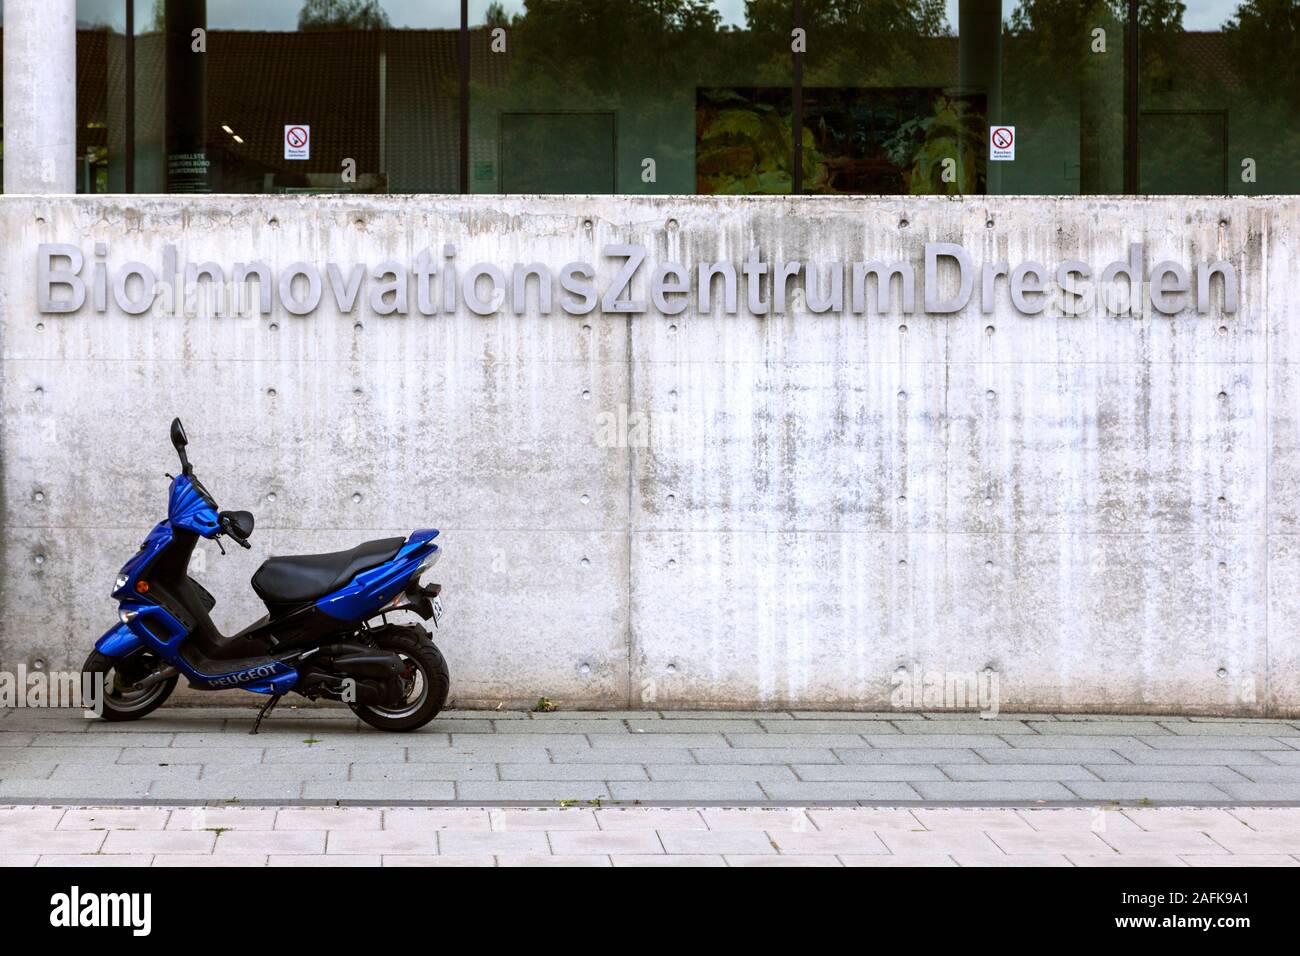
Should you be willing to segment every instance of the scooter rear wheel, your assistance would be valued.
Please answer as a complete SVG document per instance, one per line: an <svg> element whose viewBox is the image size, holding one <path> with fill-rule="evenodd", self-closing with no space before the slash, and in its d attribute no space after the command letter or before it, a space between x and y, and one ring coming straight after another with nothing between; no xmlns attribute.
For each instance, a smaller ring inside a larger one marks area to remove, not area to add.
<svg viewBox="0 0 1300 956"><path fill-rule="evenodd" d="M418 626L401 626L391 625L371 632L378 647L397 654L406 662L408 686L406 697L400 705L392 707L355 703L348 704L359 718L371 726L386 731L411 731L423 726L435 717L445 705L450 685L448 668L445 660L424 629Z"/></svg>
<svg viewBox="0 0 1300 956"><path fill-rule="evenodd" d="M103 675L103 690L99 697L101 708L99 712L102 718L109 721L126 721L142 718L163 704L176 687L179 677L175 676L140 690L118 671L118 661L97 651L92 651L83 666L83 673Z"/></svg>

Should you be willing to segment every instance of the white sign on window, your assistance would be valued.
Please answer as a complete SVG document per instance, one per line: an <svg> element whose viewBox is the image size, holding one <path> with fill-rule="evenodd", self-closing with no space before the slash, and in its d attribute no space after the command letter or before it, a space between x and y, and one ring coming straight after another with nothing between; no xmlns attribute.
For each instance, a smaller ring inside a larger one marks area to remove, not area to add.
<svg viewBox="0 0 1300 956"><path fill-rule="evenodd" d="M308 160L310 156L310 125L293 124L284 126L284 160Z"/></svg>
<svg viewBox="0 0 1300 956"><path fill-rule="evenodd" d="M993 161L1015 161L1015 126L992 126L989 133L989 158Z"/></svg>

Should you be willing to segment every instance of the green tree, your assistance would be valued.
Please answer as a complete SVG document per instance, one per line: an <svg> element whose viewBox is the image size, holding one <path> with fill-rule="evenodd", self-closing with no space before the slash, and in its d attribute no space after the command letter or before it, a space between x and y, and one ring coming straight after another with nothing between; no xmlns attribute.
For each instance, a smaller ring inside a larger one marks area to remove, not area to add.
<svg viewBox="0 0 1300 956"><path fill-rule="evenodd" d="M1260 103L1271 103L1293 111L1300 107L1300 0L1246 0L1222 27L1230 51L1233 68L1246 90Z"/></svg>
<svg viewBox="0 0 1300 956"><path fill-rule="evenodd" d="M299 14L298 27L301 31L346 29L386 29L391 27L390 19L377 0L306 0Z"/></svg>

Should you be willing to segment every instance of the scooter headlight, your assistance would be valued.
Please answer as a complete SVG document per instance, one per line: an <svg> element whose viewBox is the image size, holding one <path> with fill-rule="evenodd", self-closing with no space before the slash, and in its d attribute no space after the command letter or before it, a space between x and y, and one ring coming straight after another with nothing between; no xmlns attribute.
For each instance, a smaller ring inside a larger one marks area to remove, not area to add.
<svg viewBox="0 0 1300 956"><path fill-rule="evenodd" d="M117 577L114 588L113 593L122 590L126 585L128 581L128 574L122 573Z"/></svg>
<svg viewBox="0 0 1300 956"><path fill-rule="evenodd" d="M139 611L123 609L119 611L119 620L124 624L128 624L138 616Z"/></svg>

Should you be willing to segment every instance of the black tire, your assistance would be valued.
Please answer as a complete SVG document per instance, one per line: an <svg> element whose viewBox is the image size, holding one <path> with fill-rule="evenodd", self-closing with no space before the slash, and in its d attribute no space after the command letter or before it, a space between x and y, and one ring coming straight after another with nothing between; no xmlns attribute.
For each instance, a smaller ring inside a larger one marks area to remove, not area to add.
<svg viewBox="0 0 1300 956"><path fill-rule="evenodd" d="M433 643L427 631L417 625L403 626L391 625L369 632L378 648L400 654L408 663L408 676L411 681L408 700L401 708L387 708L351 702L350 707L359 718L376 729L399 732L415 730L431 721L445 706L450 686L448 666L441 653Z"/></svg>
<svg viewBox="0 0 1300 956"><path fill-rule="evenodd" d="M126 721L140 719L160 707L169 697L178 683L179 674L141 691L133 691L118 672L118 661L93 650L83 666L83 673L104 675L104 692L101 697L100 717L108 721ZM141 661L135 671L141 668L154 669L154 661Z"/></svg>

